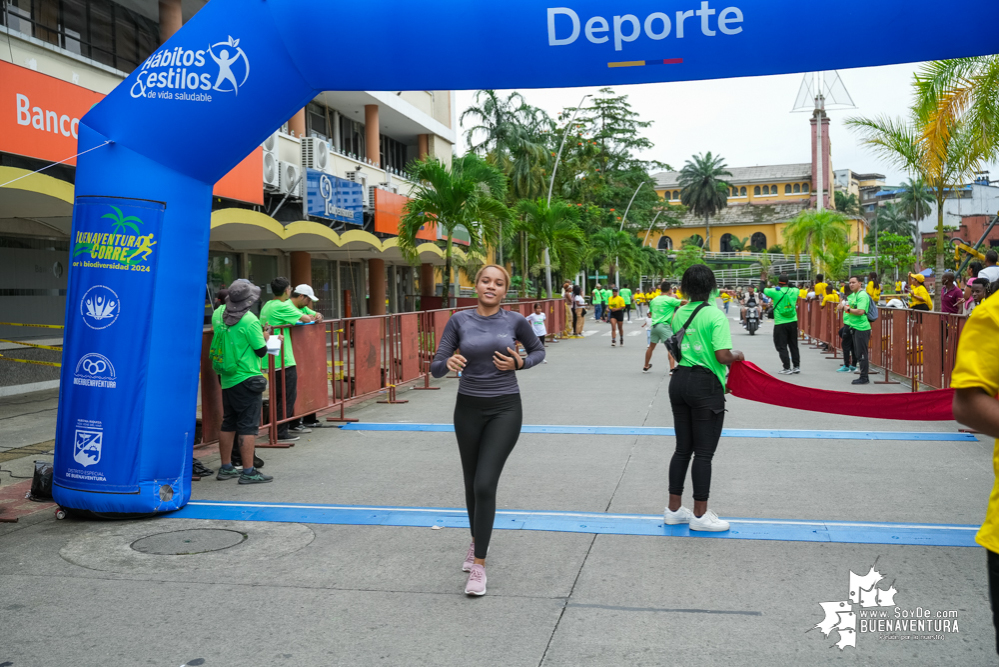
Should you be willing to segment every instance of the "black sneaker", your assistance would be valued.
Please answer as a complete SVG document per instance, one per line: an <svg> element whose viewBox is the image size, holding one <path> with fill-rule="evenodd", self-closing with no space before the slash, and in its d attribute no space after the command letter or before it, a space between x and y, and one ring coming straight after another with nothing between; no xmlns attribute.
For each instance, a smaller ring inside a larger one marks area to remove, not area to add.
<svg viewBox="0 0 999 667"><path fill-rule="evenodd" d="M796 366L792 368L792 374L800 374L801 370L800 371L800 367Z"/></svg>
<svg viewBox="0 0 999 667"><path fill-rule="evenodd" d="M293 435L289 433L283 436L279 435L277 439L279 443L280 442L293 442L298 440L301 438L297 435Z"/></svg>
<svg viewBox="0 0 999 667"><path fill-rule="evenodd" d="M219 469L216 478L218 480L224 480L233 479L241 476L241 471L236 469L235 467L228 469L223 467Z"/></svg>
<svg viewBox="0 0 999 667"><path fill-rule="evenodd" d="M303 422L303 426L314 429L323 427L323 423L318 421L314 421L312 422Z"/></svg>
<svg viewBox="0 0 999 667"><path fill-rule="evenodd" d="M248 475L244 473L240 475L238 484L251 484L268 483L274 480L272 476L265 475L257 470L254 470L252 474Z"/></svg>
<svg viewBox="0 0 999 667"><path fill-rule="evenodd" d="M242 468L243 466L241 456L236 453L236 449L234 448L232 456L231 461L234 466L238 468ZM255 468L259 468L264 466L265 462L257 456L255 454L253 458Z"/></svg>
<svg viewBox="0 0 999 667"><path fill-rule="evenodd" d="M651 369L652 368L652 364L650 363L648 366L644 367L642 372L644 373L648 373Z"/></svg>
<svg viewBox="0 0 999 667"><path fill-rule="evenodd" d="M311 430L303 425L297 425L299 426L291 427L289 430L290 433L303 434L307 434L312 432Z"/></svg>
<svg viewBox="0 0 999 667"><path fill-rule="evenodd" d="M860 377L854 380L853 380L851 384L856 385L865 385L870 383L869 378L864 377Z"/></svg>

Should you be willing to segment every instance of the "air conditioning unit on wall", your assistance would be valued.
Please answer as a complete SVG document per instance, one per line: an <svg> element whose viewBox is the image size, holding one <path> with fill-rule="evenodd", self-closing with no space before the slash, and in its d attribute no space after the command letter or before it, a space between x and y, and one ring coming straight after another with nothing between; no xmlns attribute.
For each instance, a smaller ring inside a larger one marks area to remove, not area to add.
<svg viewBox="0 0 999 667"><path fill-rule="evenodd" d="M330 165L330 149L329 145L326 141L316 137L304 137L301 146L303 168L310 168L328 172Z"/></svg>
<svg viewBox="0 0 999 667"><path fill-rule="evenodd" d="M300 198L303 186L302 179L302 172L299 166L289 162L279 161L279 191L283 194L289 194Z"/></svg>
<svg viewBox="0 0 999 667"><path fill-rule="evenodd" d="M263 184L265 191L271 192L275 192L279 191L279 162L273 152L269 152L265 150L263 154Z"/></svg>
<svg viewBox="0 0 999 667"><path fill-rule="evenodd" d="M264 190L270 192L275 192L279 190L279 170L277 149L279 132L273 132L261 145L263 152L263 182Z"/></svg>

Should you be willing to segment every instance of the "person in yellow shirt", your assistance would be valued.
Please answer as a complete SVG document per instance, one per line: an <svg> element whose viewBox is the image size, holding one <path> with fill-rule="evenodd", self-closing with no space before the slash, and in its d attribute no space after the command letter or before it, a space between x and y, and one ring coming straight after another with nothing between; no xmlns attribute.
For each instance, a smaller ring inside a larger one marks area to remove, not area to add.
<svg viewBox="0 0 999 667"><path fill-rule="evenodd" d="M729 305L733 298L730 292L726 291L721 293L721 297L723 304L724 310L726 314L729 312Z"/></svg>
<svg viewBox="0 0 999 667"><path fill-rule="evenodd" d="M807 299L808 293L808 289L805 287L803 287L799 289L799 298L802 299Z"/></svg>
<svg viewBox="0 0 999 667"><path fill-rule="evenodd" d="M620 343L623 347L623 325L625 308L626 306L625 299L619 295L619 291L615 286L607 305L609 312L608 318L611 324L612 346L616 346L615 331L620 337Z"/></svg>
<svg viewBox="0 0 999 667"><path fill-rule="evenodd" d="M909 304L909 308L914 310L929 311L933 309L933 303L932 299L924 285L925 281L925 277L921 274L909 274L911 285Z"/></svg>
<svg viewBox="0 0 999 667"><path fill-rule="evenodd" d="M642 291L640 287L638 290L636 290L633 296L636 309L639 318L644 318L644 306L646 302L646 295Z"/></svg>
<svg viewBox="0 0 999 667"><path fill-rule="evenodd" d="M866 288L866 291L871 298L875 305L879 302L882 290L879 278L875 271L870 271Z"/></svg>
<svg viewBox="0 0 999 667"><path fill-rule="evenodd" d="M824 306L831 304L835 306L840 303L842 295L835 289L834 285L827 285L823 282L824 294L822 304ZM816 285L816 293L818 296L818 285ZM824 289L828 286L828 290Z"/></svg>
<svg viewBox="0 0 999 667"><path fill-rule="evenodd" d="M824 279L823 274L817 274L814 289L815 296L824 304L823 300L826 295L828 286Z"/></svg>
<svg viewBox="0 0 999 667"><path fill-rule="evenodd" d="M989 499L984 521L976 536L976 541L987 550L987 569L994 624L997 635L997 650L999 650L999 403L996 399L999 394L999 299L990 297L976 307L967 321L959 341L955 366L952 374L951 387L955 390L952 407L955 420L995 439L993 453L993 470L996 477Z"/></svg>

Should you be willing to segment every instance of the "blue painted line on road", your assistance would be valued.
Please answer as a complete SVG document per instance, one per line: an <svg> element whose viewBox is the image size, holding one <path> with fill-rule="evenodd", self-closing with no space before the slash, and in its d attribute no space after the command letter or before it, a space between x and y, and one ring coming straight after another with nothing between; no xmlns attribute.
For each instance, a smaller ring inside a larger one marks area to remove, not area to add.
<svg viewBox="0 0 999 667"><path fill-rule="evenodd" d="M748 429L723 429L721 437L856 440L952 441L977 441L974 435L969 433L873 431L796 430ZM564 434L676 436L672 427L573 426L569 425L522 425L521 433ZM444 423L373 423L357 422L341 426L341 430L365 431L453 432L453 425Z"/></svg>
<svg viewBox="0 0 999 667"><path fill-rule="evenodd" d="M551 511L498 510L495 523L495 529L649 536L811 542L884 544L962 547L973 547L978 526L964 525L729 518L731 530L715 533L690 531L687 525L664 525L662 516ZM317 524L468 528L468 521L465 509L451 508L355 506L285 503L264 503L197 500L190 502L182 509L163 516L169 518L307 523Z"/></svg>

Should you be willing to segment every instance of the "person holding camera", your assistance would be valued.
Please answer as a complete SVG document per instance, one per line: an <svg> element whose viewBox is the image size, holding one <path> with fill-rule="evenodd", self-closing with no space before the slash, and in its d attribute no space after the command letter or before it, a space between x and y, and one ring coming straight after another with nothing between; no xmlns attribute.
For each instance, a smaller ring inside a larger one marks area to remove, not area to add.
<svg viewBox="0 0 999 667"><path fill-rule="evenodd" d="M782 369L779 374L787 375L800 373L800 357L798 345L798 325L797 308L798 290L788 285L789 280L788 275L783 273L778 276L778 284L777 288L766 287L765 281L761 283L761 291L772 300L774 321L773 340L782 364ZM766 280L766 273L762 279Z"/></svg>

